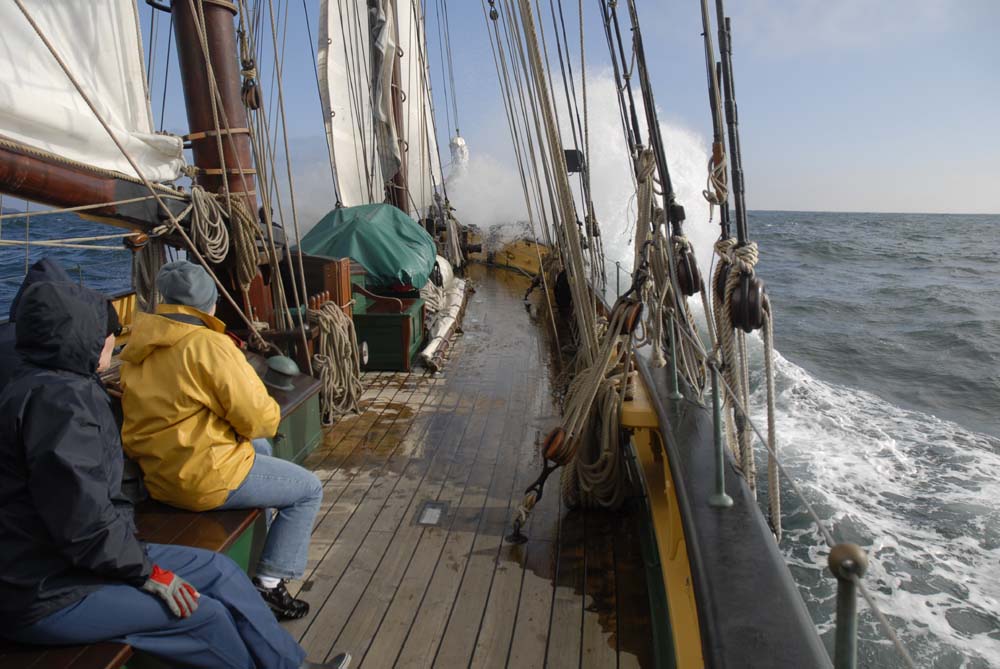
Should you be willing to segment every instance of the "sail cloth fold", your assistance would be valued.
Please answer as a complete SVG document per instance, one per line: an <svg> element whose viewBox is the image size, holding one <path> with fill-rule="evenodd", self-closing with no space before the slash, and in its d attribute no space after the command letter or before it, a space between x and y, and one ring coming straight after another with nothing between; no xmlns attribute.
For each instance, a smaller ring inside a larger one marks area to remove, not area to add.
<svg viewBox="0 0 1000 669"><path fill-rule="evenodd" d="M28 0L24 5L76 77L92 102L147 178L159 182L176 180L184 164L181 138L155 134L146 88L137 6L134 0L89 0L83 3L60 0ZM138 177L15 3L3 1L0 5L0 48L4 65L0 70L0 138L100 169Z"/></svg>
<svg viewBox="0 0 1000 669"><path fill-rule="evenodd" d="M381 202L385 200L385 185L404 163L410 192L408 204L415 216L423 217L434 202L435 188L443 183L435 136L423 16L418 0L373 0L370 8L368 0L322 0L321 5L318 56L321 95L332 159L335 165L341 204L351 206ZM393 67L399 62L399 84L402 110L402 127L397 127L392 110Z"/></svg>
<svg viewBox="0 0 1000 669"><path fill-rule="evenodd" d="M392 0L376 0L369 5L368 14L372 48L372 85L378 155L381 171L386 182L390 181L399 171L402 163L398 132L393 111L392 89L397 47L395 19Z"/></svg>
<svg viewBox="0 0 1000 669"><path fill-rule="evenodd" d="M323 0L321 4L318 55L321 99L325 115L325 125L336 173L338 191L341 205L354 206L382 201L384 197L381 169L377 160L371 69L372 50L368 22L368 0Z"/></svg>
<svg viewBox="0 0 1000 669"><path fill-rule="evenodd" d="M403 105L403 127L399 130L405 146L407 182L415 217L420 218L428 215L428 210L434 203L435 188L440 188L443 180L435 132L424 21L419 0L397 0L398 30L398 41L401 53L400 62L400 85L405 94Z"/></svg>

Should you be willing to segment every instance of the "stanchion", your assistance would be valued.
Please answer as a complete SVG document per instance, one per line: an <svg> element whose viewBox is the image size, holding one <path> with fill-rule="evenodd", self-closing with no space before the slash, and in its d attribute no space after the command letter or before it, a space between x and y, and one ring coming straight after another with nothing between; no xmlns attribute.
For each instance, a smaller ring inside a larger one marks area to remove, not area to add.
<svg viewBox="0 0 1000 669"><path fill-rule="evenodd" d="M719 383L717 366L713 361L710 365L711 372L713 419L713 446L715 450L715 466L716 470L715 492L709 499L709 505L718 508L727 508L732 506L733 500L725 491L725 472L724 447L722 435L722 413L720 403Z"/></svg>
<svg viewBox="0 0 1000 669"><path fill-rule="evenodd" d="M836 616L835 648L834 669L855 669L857 652L857 580L864 576L867 569L867 555L858 545L850 543L843 543L832 547L828 560L829 568L838 581Z"/></svg>

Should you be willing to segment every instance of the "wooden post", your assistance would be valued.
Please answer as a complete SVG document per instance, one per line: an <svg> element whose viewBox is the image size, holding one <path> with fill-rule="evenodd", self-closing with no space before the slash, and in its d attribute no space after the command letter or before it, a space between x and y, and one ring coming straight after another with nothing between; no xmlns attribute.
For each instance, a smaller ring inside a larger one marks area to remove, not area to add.
<svg viewBox="0 0 1000 669"><path fill-rule="evenodd" d="M196 181L208 192L219 193L226 187L227 179L231 197L245 197L250 212L257 212L255 173L248 127L248 116L241 97L241 80L235 22L238 7L229 0L174 0L172 4L178 55L189 125L189 133L195 164L199 171ZM262 276L258 273L249 291L243 294L243 310L252 317L272 319L273 309L270 291L264 288ZM213 92L199 25L204 14L204 35L209 59L220 99L213 100ZM234 272L225 271L223 281L235 296L242 293ZM238 322L238 316L220 304L219 318L230 324ZM228 258L223 267L232 271L233 263ZM218 136L221 132L222 150L220 155Z"/></svg>
<svg viewBox="0 0 1000 669"><path fill-rule="evenodd" d="M247 114L241 98L241 81L235 25L236 5L228 0L173 0L177 48L195 165L202 171L196 181L209 192L218 192L226 185L221 166L224 159L231 194L247 193L252 211L256 211L255 183ZM200 21L199 11L203 12L208 55L222 102L215 101L222 135L222 155L220 160L213 107L212 91L201 38L198 28ZM232 134L227 134L227 125Z"/></svg>

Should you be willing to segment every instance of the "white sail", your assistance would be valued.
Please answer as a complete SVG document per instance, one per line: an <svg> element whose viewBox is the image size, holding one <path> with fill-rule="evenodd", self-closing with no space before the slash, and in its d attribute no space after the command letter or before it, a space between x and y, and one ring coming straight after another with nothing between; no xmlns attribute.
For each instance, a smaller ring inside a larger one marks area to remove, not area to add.
<svg viewBox="0 0 1000 669"><path fill-rule="evenodd" d="M376 7L388 20L387 26L393 28L389 34L373 32L374 25L369 23L368 0L324 0L321 4L318 66L330 148L333 154L341 203L348 206L384 201L385 181L394 160L398 160L390 139L393 131L404 142L411 215L423 215L432 204L436 185L441 185L441 167L434 136L423 20L419 2L408 0L378 0ZM400 88L403 94L403 128L392 125L379 127L377 119L385 119L389 100L379 92L387 92L385 85L376 87L376 83L385 81L386 71L374 72L381 59L372 57L373 41L380 33L387 48L400 50ZM380 156L380 136L385 147ZM394 4L396 8L394 16L390 10Z"/></svg>
<svg viewBox="0 0 1000 669"><path fill-rule="evenodd" d="M326 119L326 130L335 167L340 201L345 207L384 201L384 189L378 164L372 95L371 58L371 41L368 26L368 0L324 0L321 4L318 64L321 96Z"/></svg>
<svg viewBox="0 0 1000 669"><path fill-rule="evenodd" d="M429 207L433 204L435 191L442 183L441 168L434 131L433 108L430 92L430 83L422 8L419 0L399 0L398 12L399 45L402 53L400 61L400 85L405 93L403 127L399 133L405 142L408 185L413 206L418 210L413 215L421 216L426 214Z"/></svg>
<svg viewBox="0 0 1000 669"><path fill-rule="evenodd" d="M134 0L88 0L84 2L60 0L25 0L28 11L61 56L145 176L154 181L171 181L178 178L183 163L181 138L155 134L147 95L137 8ZM131 176L137 175L14 2L4 1L0 7L0 139L87 165Z"/></svg>

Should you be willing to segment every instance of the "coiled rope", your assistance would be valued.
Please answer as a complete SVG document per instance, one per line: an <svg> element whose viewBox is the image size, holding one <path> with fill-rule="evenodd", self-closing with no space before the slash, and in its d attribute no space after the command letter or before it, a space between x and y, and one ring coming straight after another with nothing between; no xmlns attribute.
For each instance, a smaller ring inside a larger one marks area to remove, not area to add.
<svg viewBox="0 0 1000 669"><path fill-rule="evenodd" d="M327 302L318 309L308 311L309 322L318 326L320 333L318 351L313 357L313 367L319 372L322 385L321 394L322 420L324 425L330 425L339 417L349 412L358 412L358 404L363 391L361 380L360 358L353 321L334 302Z"/></svg>
<svg viewBox="0 0 1000 669"><path fill-rule="evenodd" d="M225 221L226 216L223 208L216 197L204 190L202 186L195 184L191 189L189 206L177 217L181 220L188 217L192 241L197 245L205 259L214 264L219 264L225 260L229 251L229 234Z"/></svg>
<svg viewBox="0 0 1000 669"><path fill-rule="evenodd" d="M563 419L560 426L548 434L543 445L544 466L541 475L528 487L515 515L512 540L522 540L520 532L534 506L541 497L546 478L562 465L561 486L564 501L571 507L579 506L615 508L624 499L625 481L618 421L621 403L625 396L631 364L631 336L641 318L642 304L628 295L639 290L636 285L616 303L608 320L600 333L600 345L592 363L588 363L583 350L578 351L576 364L585 367L576 374L569 386L563 408Z"/></svg>
<svg viewBox="0 0 1000 669"><path fill-rule="evenodd" d="M749 416L739 408L749 406L749 372L745 333L734 326L731 316L732 295L738 287L743 274L752 275L759 258L758 248L754 242L740 247L734 238L719 240L714 247L719 259L713 278L713 285L718 285L721 275L725 274L726 280L721 300L713 300L712 305L715 327L716 346L721 356L723 374L727 385L737 396L726 395L723 409L726 422L727 442L737 461L751 491L756 495L756 466L752 444L752 431L749 424ZM780 509L780 492L776 459L775 394L773 340L773 316L770 302L765 296L763 332L764 359L768 424L767 444L768 448L768 488L769 518L774 535L780 540L781 534Z"/></svg>
<svg viewBox="0 0 1000 669"><path fill-rule="evenodd" d="M231 201L232 209L231 225L234 250L236 254L237 279L242 290L247 291L258 272L258 255L257 242L260 235L260 228L256 217L244 197L233 197Z"/></svg>

